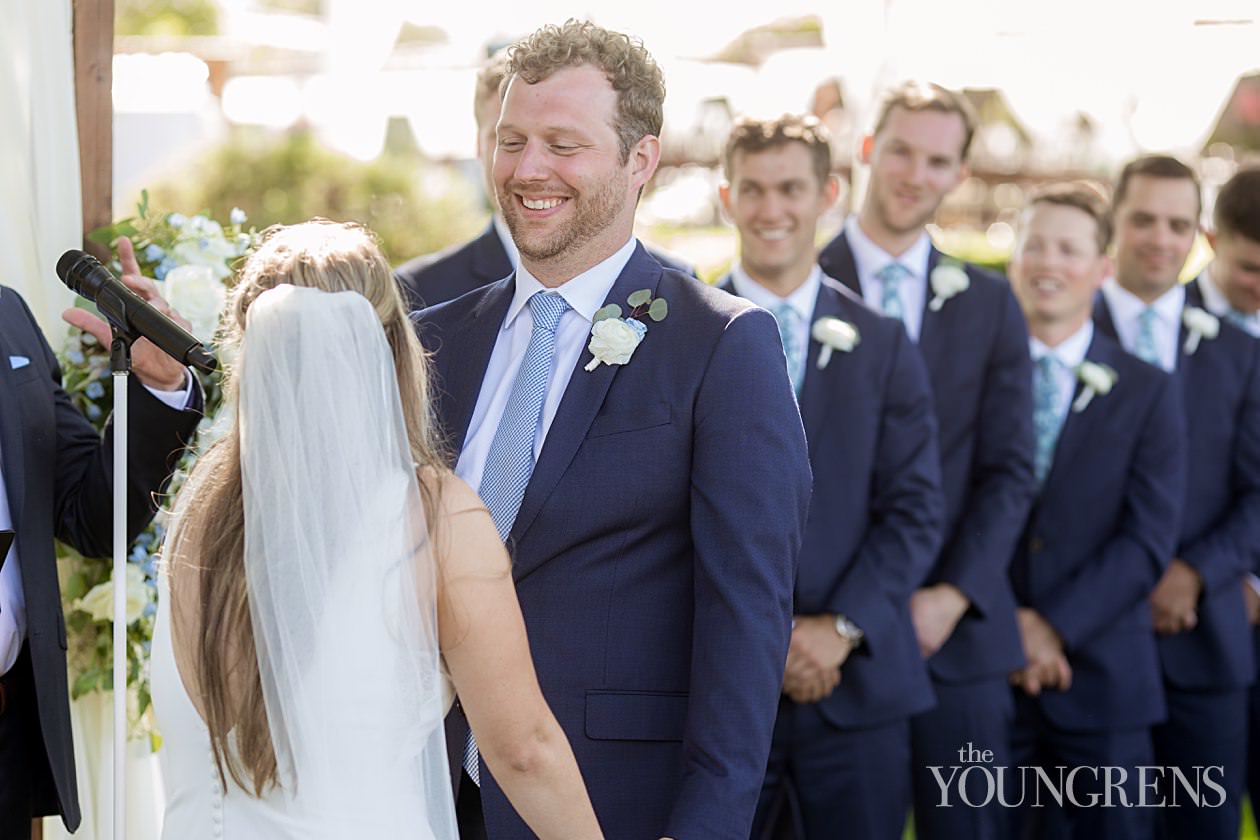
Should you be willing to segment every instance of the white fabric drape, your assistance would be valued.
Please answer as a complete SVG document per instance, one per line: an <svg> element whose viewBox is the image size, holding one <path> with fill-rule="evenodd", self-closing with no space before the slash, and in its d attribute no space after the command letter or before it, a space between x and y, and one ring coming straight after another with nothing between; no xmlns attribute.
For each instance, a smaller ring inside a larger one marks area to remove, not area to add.
<svg viewBox="0 0 1260 840"><path fill-rule="evenodd" d="M55 262L66 249L82 247L81 192L77 134L71 0L0 0L0 147L0 282L18 290L30 305L43 330L56 347L65 331L59 313L73 301L73 296L55 276Z"/></svg>

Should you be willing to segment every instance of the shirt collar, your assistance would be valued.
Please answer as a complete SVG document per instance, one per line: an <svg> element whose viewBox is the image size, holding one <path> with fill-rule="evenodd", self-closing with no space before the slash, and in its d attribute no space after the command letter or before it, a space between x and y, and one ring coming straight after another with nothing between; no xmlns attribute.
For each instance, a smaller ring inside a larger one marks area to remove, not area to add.
<svg viewBox="0 0 1260 840"><path fill-rule="evenodd" d="M1119 285L1113 276L1104 282L1102 291L1115 316L1124 321L1136 321L1149 304ZM1185 287L1178 283L1150 304L1161 323L1167 327L1179 328L1181 315L1185 302Z"/></svg>
<svg viewBox="0 0 1260 840"><path fill-rule="evenodd" d="M532 295L539 291L554 291L563 297L572 309L587 321L592 323L595 312L602 306L615 282L635 251L637 241L633 236L620 249L601 262L554 289L547 288L522 265L517 266L515 280L515 292L504 321L503 329L509 329Z"/></svg>
<svg viewBox="0 0 1260 840"><path fill-rule="evenodd" d="M806 280L795 290L785 298L778 296L751 278L738 262L731 269L731 281L736 294L765 309L773 311L785 303L799 314L803 323L809 323L812 317L821 283L822 275L821 267L815 264Z"/></svg>
<svg viewBox="0 0 1260 840"><path fill-rule="evenodd" d="M1202 293L1205 308L1214 315L1223 317L1231 310L1231 306L1224 294L1211 276L1211 265L1209 264L1200 274L1198 278L1199 287Z"/></svg>
<svg viewBox="0 0 1260 840"><path fill-rule="evenodd" d="M880 270L890 262L898 262L916 278L921 279L926 277L932 241L925 230L905 252L896 258L888 253L868 237L861 227L856 214L848 216L844 229L860 275L873 273Z"/></svg>
<svg viewBox="0 0 1260 840"><path fill-rule="evenodd" d="M493 225L502 246L514 270L519 267L519 252L501 213L495 212L492 217Z"/></svg>
<svg viewBox="0 0 1260 840"><path fill-rule="evenodd" d="M1046 355L1052 356L1070 370L1075 370L1083 363L1093 339L1095 328L1092 319L1087 319L1083 325L1069 337L1054 347L1048 346L1038 338L1030 336L1029 343L1031 356L1035 361Z"/></svg>

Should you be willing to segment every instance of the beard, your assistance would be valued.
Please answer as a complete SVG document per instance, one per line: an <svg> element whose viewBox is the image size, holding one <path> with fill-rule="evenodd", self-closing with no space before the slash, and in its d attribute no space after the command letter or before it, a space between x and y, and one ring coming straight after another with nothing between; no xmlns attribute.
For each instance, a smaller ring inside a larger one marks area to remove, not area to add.
<svg viewBox="0 0 1260 840"><path fill-rule="evenodd" d="M922 229L926 225L931 222L943 201L943 197L906 220L896 219L890 209L890 203L886 203L876 190L872 190L869 194L869 198L872 202L877 217L884 228L896 234L905 234Z"/></svg>
<svg viewBox="0 0 1260 840"><path fill-rule="evenodd" d="M525 221L515 192L522 184L511 180L498 189L498 200L506 223L519 252L529 259L539 262L549 260L580 247L594 239L610 227L623 210L628 177L624 172L618 171L610 177L599 182L592 191L583 192L566 189L573 204L571 219L556 230L546 234L531 231L529 224Z"/></svg>

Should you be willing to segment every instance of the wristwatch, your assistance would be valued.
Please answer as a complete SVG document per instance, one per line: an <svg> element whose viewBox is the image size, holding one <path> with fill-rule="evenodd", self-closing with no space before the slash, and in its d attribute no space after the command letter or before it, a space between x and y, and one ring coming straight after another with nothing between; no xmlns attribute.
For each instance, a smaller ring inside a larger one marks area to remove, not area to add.
<svg viewBox="0 0 1260 840"><path fill-rule="evenodd" d="M838 635L849 642L854 649L859 646L864 638L864 633L858 625L843 615L837 614L835 621L835 628Z"/></svg>

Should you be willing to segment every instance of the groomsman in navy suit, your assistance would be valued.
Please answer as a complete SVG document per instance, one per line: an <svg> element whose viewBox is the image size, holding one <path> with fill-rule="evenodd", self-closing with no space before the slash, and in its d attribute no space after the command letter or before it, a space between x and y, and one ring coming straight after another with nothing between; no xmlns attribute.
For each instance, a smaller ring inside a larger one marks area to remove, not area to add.
<svg viewBox="0 0 1260 840"><path fill-rule="evenodd" d="M1187 300L1242 329L1253 337L1260 338L1260 166L1238 170L1221 188L1214 202L1212 230L1206 234L1214 252L1213 261L1187 287ZM1250 694L1248 769L1248 787L1253 809L1260 801L1260 688L1253 684ZM1253 645L1260 664L1260 593L1260 543L1254 546L1252 573L1244 580L1243 591L1249 620L1253 627Z"/></svg>
<svg viewBox="0 0 1260 840"><path fill-rule="evenodd" d="M1051 186L1035 197L1025 211L1010 269L1011 282L1028 320L1033 367L1035 469L1041 488L1010 570L1027 666L1013 674L1016 712L1011 746L1016 767L1120 767L1127 773L1120 787L1131 804L1142 801L1140 768L1154 764L1151 727L1165 718L1164 691L1148 600L1177 543L1185 486L1187 444L1178 388L1170 375L1127 354L1115 339L1096 330L1091 319L1093 298L1110 272L1108 202L1098 189L1079 182ZM1063 810L1033 808L1027 789L1011 837L1055 837L1148 840L1154 828L1152 810L1141 807L1075 807L1093 794L1105 795L1106 778L1081 775Z"/></svg>
<svg viewBox="0 0 1260 840"><path fill-rule="evenodd" d="M894 89L884 103L873 135L865 139L861 156L870 167L869 190L860 212L820 254L820 267L884 313L900 318L924 357L934 392L946 506L944 542L924 585L911 597L911 611L922 653L928 660L938 705L912 721L916 835L925 839L998 836L1005 818L1002 808L939 807L941 792L928 767L957 765L960 749L993 750L994 764L1005 764L1012 704L1007 675L1024 665L1007 571L1034 494L1031 371L1027 332L1019 307L1004 279L976 267L949 261L934 247L925 229L945 196L967 176L966 160L976 120L962 96L935 85L909 83ZM982 784L970 793L975 803L986 798Z"/></svg>
<svg viewBox="0 0 1260 840"><path fill-rule="evenodd" d="M793 583L811 487L807 447L773 315L658 263L632 236L636 199L659 161L664 82L659 68L640 43L584 22L545 27L512 49L493 169L499 202L522 259L512 276L418 314L423 342L434 354L438 418L459 453L455 472L478 489L513 556L512 567L540 686L569 739L607 838L748 839L765 772L791 632ZM456 799L462 837L521 838L532 837L482 763L459 710L447 732L464 748Z"/></svg>
<svg viewBox="0 0 1260 840"><path fill-rule="evenodd" d="M487 197L494 210L491 221L483 232L472 240L435 253L416 257L399 267L395 274L412 309L437 305L504 278L514 271L519 258L517 249L497 204L492 170L496 143L496 126L500 117L502 83L506 74L506 50L502 50L489 59L478 73L474 101L474 111L477 128L477 156L482 169ZM651 254L666 266L694 275L694 268L668 255L650 249Z"/></svg>
<svg viewBox="0 0 1260 840"><path fill-rule="evenodd" d="M1236 326L1203 310L1197 288L1182 287L1177 280L1199 229L1200 191L1195 173L1173 157L1149 156L1128 163L1118 180L1112 205L1116 236L1116 276L1105 283L1094 310L1098 329L1119 339L1127 351L1174 374L1179 387L1190 441L1187 495L1178 545L1151 599L1168 703L1168 721L1155 729L1156 765L1180 767L1186 773L1197 767L1222 767L1226 801L1205 790L1206 808L1182 801L1182 807L1161 809L1157 818L1164 837L1237 838L1246 764L1248 687L1256 671L1242 586L1260 542L1260 345ZM1173 793L1172 778L1165 778L1165 796Z"/></svg>
<svg viewBox="0 0 1260 840"><path fill-rule="evenodd" d="M925 367L899 321L881 316L818 268L814 243L818 219L835 201L838 185L830 173L831 151L825 128L813 117L786 116L769 122L749 120L737 124L727 142L721 202L740 233L740 258L722 287L765 308L777 317L790 374L798 390L814 477L814 492L799 561L793 633L768 769L752 837L762 838L789 784L799 804L800 833L808 840L834 838L840 830L865 838L900 838L911 797L910 718L935 702L909 614L909 598L930 567L940 544L944 513L933 401Z"/></svg>

